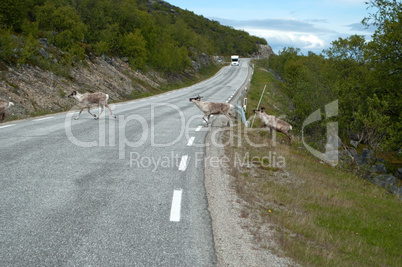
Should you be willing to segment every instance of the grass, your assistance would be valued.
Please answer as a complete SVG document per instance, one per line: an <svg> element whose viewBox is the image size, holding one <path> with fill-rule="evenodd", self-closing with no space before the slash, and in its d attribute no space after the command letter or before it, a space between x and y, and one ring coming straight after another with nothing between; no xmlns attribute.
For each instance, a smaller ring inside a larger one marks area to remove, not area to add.
<svg viewBox="0 0 402 267"><path fill-rule="evenodd" d="M247 204L247 212L242 212L242 216L253 218L253 227L261 230L252 232L262 248L266 247L283 254L306 266L402 266L402 202L382 188L367 182L350 172L322 163L308 152L296 137L290 146L279 142L284 137L280 136L275 143L271 142L269 131L259 132L238 126L225 133L224 142L232 141L225 148L226 155L232 159L231 174L236 178L233 185L237 193ZM280 88L272 75L259 67L257 63L249 94L249 109L255 109L265 83L269 90L262 102L267 109L275 106L279 108L286 106L286 97L280 94ZM270 247L265 231L267 225L274 233L274 238L280 249ZM256 147L255 144L266 144L262 147ZM252 167L246 163L252 162Z"/></svg>
<svg viewBox="0 0 402 267"><path fill-rule="evenodd" d="M133 83L141 83L142 87L147 88L147 91L133 91L128 97L128 99L137 99L147 97L158 94L177 89L190 86L204 80L209 78L215 75L223 66L222 64L212 64L205 68L198 73L194 73L191 75L182 75L180 80L176 78L174 82L171 82L165 85L162 85L157 88L153 88L144 82L139 79L133 80Z"/></svg>
<svg viewBox="0 0 402 267"><path fill-rule="evenodd" d="M224 65L222 64L210 64L209 66L205 67L201 70L195 75L184 77L179 81L173 82L166 85L159 87L163 91L168 91L177 89L190 86L194 84L198 83L215 75Z"/></svg>

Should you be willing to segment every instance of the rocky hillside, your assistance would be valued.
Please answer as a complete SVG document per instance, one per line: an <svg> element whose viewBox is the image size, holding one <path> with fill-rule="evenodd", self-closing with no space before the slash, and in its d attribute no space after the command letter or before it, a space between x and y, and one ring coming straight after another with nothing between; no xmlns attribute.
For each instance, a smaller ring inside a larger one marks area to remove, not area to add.
<svg viewBox="0 0 402 267"><path fill-rule="evenodd" d="M259 47L259 48L258 52L254 53L253 56L253 57L258 58L267 58L274 53L272 49L269 45L265 45L261 44Z"/></svg>
<svg viewBox="0 0 402 267"><path fill-rule="evenodd" d="M7 120L64 111L69 109L76 103L67 97L73 90L77 90L81 92L92 92L101 91L109 94L112 102L122 101L163 92L161 88L172 83L179 83L194 78L199 74L192 68L187 71L180 74L172 75L163 75L157 72L149 72L145 75L135 70L131 69L128 64L117 57L96 57L91 59L87 59L75 67L68 70L68 75L58 75L53 72L41 69L36 66L26 65L20 68L15 68L7 67L6 70L0 71L0 98L12 101L16 104L9 111L7 115ZM207 56L203 63L194 63L195 67L199 67L213 60Z"/></svg>
<svg viewBox="0 0 402 267"><path fill-rule="evenodd" d="M76 102L66 97L74 90L82 92L92 92L101 91L110 94L110 102L116 102L133 99L163 92L162 88L172 84L179 84L186 81L196 79L199 75L200 70L216 63L217 57L210 57L204 54L192 63L192 67L181 73L168 75L159 73L155 71L150 71L144 74L131 68L128 63L117 57L95 57L86 59L74 67L65 69L63 73L59 74L26 64L19 68L11 67L0 61L1 66L0 77L0 99L11 100L15 105L8 111L5 121L9 120L69 110ZM260 51L252 56L266 57L269 55L270 47L262 44Z"/></svg>
<svg viewBox="0 0 402 267"><path fill-rule="evenodd" d="M102 91L110 94L111 102L131 99L162 92L164 87L171 87L171 83L197 79L201 72L215 67L212 63L223 56L227 58L234 53L246 58L252 56L265 57L271 52L266 40L232 28L159 0L74 1L70 0L26 1L7 1L0 6L0 98L13 101L15 105L8 113L7 120L67 110L75 103L67 99L67 95L74 89L84 92Z"/></svg>
<svg viewBox="0 0 402 267"><path fill-rule="evenodd" d="M9 110L8 119L17 118L25 118L34 115L64 111L72 107L76 103L66 97L74 90L78 90L81 92L90 92L101 91L109 94L112 102L132 99L142 94L157 91L160 85L167 83L167 80L162 78L156 74L152 74L144 75L131 69L128 64L116 57L104 59L100 57L96 57L91 60L87 59L69 72L69 78L29 65L17 69L11 68L0 72L0 98L12 101L16 105Z"/></svg>

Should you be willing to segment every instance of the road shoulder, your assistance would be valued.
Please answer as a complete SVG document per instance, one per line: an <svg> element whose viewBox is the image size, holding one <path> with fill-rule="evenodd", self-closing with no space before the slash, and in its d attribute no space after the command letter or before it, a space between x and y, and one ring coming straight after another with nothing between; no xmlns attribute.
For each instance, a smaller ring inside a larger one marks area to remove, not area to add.
<svg viewBox="0 0 402 267"><path fill-rule="evenodd" d="M225 164L218 164L219 160L225 157L223 147L219 147L222 143L222 136L225 129L229 130L229 128L221 128L222 121L219 116L214 121L206 139L205 180L205 184L208 202L208 207L212 220L212 224L216 254L218 261L217 266L289 266L293 265L288 259L279 257L267 249L263 249L252 234L253 229L251 219L241 215L246 205L236 194L235 190L232 186L232 182L234 177L230 175L230 171L223 166ZM262 230L268 232L264 234L270 236L268 227Z"/></svg>

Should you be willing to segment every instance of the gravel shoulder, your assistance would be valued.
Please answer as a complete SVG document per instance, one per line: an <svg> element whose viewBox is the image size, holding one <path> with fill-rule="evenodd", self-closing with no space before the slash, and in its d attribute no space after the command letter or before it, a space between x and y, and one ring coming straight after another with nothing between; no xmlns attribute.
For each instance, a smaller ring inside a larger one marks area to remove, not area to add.
<svg viewBox="0 0 402 267"><path fill-rule="evenodd" d="M296 265L288 259L280 257L274 254L269 250L261 247L252 234L252 223L250 218L243 218L241 211L245 208L245 204L236 194L235 190L231 185L234 177L228 174L231 172L222 164L218 164L218 159L225 157L224 152L224 148L219 146L222 144L223 127L221 129L222 119L217 116L212 125L211 130L207 136L206 141L205 176L205 184L207 195L209 210L211 215L216 255L218 260L217 266L292 266ZM268 236L269 247L276 246L269 239L271 229L265 227L259 231L264 231L265 236ZM266 246L267 239L263 240Z"/></svg>

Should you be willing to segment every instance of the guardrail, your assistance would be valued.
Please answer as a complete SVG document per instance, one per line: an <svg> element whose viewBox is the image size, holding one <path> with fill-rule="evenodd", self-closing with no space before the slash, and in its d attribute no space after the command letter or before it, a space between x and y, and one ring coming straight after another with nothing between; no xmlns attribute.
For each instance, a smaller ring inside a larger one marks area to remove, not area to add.
<svg viewBox="0 0 402 267"><path fill-rule="evenodd" d="M245 114L245 110L247 106L247 98L244 98L244 96L248 90L248 89L250 86L251 77L247 83L246 83L244 88L240 93L240 94L235 103L235 110L240 116L242 120L242 121L246 127L249 127L249 122L248 122ZM251 63L250 65L253 70L251 76L253 75L254 71L254 67ZM241 102L240 104L238 103Z"/></svg>
<svg viewBox="0 0 402 267"><path fill-rule="evenodd" d="M239 114L241 118L243 123L244 123L246 127L248 127L248 123L247 120L243 106L242 106L238 104L240 99L242 99L244 95L244 91L245 92L247 91L245 90L243 91L242 91L240 95L236 101L235 104L235 111Z"/></svg>

